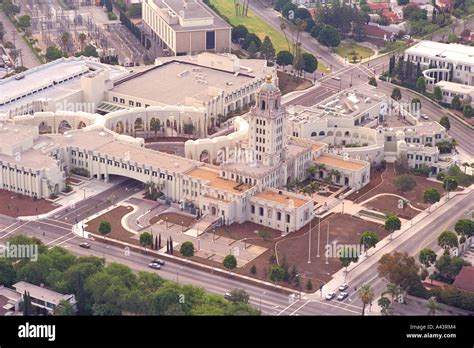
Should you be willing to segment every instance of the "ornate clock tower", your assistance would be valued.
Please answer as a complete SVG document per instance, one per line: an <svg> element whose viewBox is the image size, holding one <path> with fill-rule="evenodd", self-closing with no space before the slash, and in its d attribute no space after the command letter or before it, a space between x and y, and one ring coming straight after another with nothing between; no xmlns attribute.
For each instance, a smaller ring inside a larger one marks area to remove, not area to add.
<svg viewBox="0 0 474 348"><path fill-rule="evenodd" d="M285 159L286 155L287 138L286 129L286 110L281 104L281 92L277 86L272 82L272 76L267 74L265 82L257 93L256 101L256 105L251 109L249 122L250 124L249 141L257 162L267 166L272 166L276 165Z"/></svg>

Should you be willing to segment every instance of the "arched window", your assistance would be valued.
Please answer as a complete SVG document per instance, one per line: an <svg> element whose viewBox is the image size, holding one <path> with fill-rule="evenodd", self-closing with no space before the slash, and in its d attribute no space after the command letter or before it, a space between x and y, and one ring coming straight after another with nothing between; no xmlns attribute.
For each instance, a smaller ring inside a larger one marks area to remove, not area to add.
<svg viewBox="0 0 474 348"><path fill-rule="evenodd" d="M255 206L253 205L251 205L251 213L254 214L255 214Z"/></svg>
<svg viewBox="0 0 474 348"><path fill-rule="evenodd" d="M319 134L319 136L324 136L325 134L325 132L324 131L320 131Z"/></svg>
<svg viewBox="0 0 474 348"><path fill-rule="evenodd" d="M311 135L311 137L317 136L317 133L316 132L312 132Z"/></svg>
<svg viewBox="0 0 474 348"><path fill-rule="evenodd" d="M266 104L264 100L262 100L261 103L261 110L265 110L266 108Z"/></svg>

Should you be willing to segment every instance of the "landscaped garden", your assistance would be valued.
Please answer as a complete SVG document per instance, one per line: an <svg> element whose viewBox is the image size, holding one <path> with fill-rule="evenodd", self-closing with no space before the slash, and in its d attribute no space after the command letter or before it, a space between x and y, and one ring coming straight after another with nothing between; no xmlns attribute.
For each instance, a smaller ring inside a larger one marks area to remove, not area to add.
<svg viewBox="0 0 474 348"><path fill-rule="evenodd" d="M362 59L365 59L372 56L375 52L371 49L365 46L361 45L349 40L350 41L343 41L339 46L335 48L335 52L340 56L347 59L347 61L352 62L358 62Z"/></svg>

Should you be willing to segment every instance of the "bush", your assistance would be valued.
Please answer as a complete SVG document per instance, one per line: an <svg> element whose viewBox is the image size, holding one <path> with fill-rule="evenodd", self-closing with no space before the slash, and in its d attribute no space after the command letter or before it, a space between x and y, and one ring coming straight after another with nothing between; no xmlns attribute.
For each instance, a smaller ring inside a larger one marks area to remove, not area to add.
<svg viewBox="0 0 474 348"><path fill-rule="evenodd" d="M404 193L413 190L413 189L416 185L416 180L412 177L414 176L406 175L399 175L394 181L395 187L400 191Z"/></svg>
<svg viewBox="0 0 474 348"><path fill-rule="evenodd" d="M285 271L282 266L277 265L273 265L271 268L270 273L270 279L273 281L283 281L285 278Z"/></svg>
<svg viewBox="0 0 474 348"><path fill-rule="evenodd" d="M192 257L194 254L194 247L192 242L188 241L187 241L183 243L180 248L180 252L183 256L188 257Z"/></svg>
<svg viewBox="0 0 474 348"><path fill-rule="evenodd" d="M114 12L108 12L108 14L107 15L109 20L117 20L118 18Z"/></svg>
<svg viewBox="0 0 474 348"><path fill-rule="evenodd" d="M466 291L451 287L446 287L444 288L435 288L431 290L431 294L437 298L438 302L453 306L459 308L470 311L474 311L474 293Z"/></svg>

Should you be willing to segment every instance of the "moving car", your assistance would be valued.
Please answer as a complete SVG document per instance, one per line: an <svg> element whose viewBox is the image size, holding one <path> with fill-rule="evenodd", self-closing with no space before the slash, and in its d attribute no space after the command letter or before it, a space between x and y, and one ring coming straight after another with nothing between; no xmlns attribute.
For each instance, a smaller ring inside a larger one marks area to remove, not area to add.
<svg viewBox="0 0 474 348"><path fill-rule="evenodd" d="M348 284L344 283L343 284L339 286L339 291L343 291L347 289L348 288Z"/></svg>
<svg viewBox="0 0 474 348"><path fill-rule="evenodd" d="M85 242L81 243L80 242L79 246L86 249L90 249L91 245L89 243Z"/></svg>
<svg viewBox="0 0 474 348"><path fill-rule="evenodd" d="M151 268L156 269L160 269L161 267L162 266L158 263L154 262L150 262L148 266Z"/></svg>
<svg viewBox="0 0 474 348"><path fill-rule="evenodd" d="M429 120L429 118L426 114L422 114L421 117L421 118L425 120Z"/></svg>
<svg viewBox="0 0 474 348"><path fill-rule="evenodd" d="M339 81L342 79L338 76L334 77L331 78L334 80Z"/></svg>
<svg viewBox="0 0 474 348"><path fill-rule="evenodd" d="M154 259L150 262L153 263L158 263L160 265L164 265L165 263L165 261L161 259Z"/></svg>
<svg viewBox="0 0 474 348"><path fill-rule="evenodd" d="M336 293L335 292L331 292L327 294L325 298L327 301L332 300L336 295Z"/></svg>
<svg viewBox="0 0 474 348"><path fill-rule="evenodd" d="M345 299L348 295L348 293L346 292L341 292L337 298L340 302L341 301Z"/></svg>

